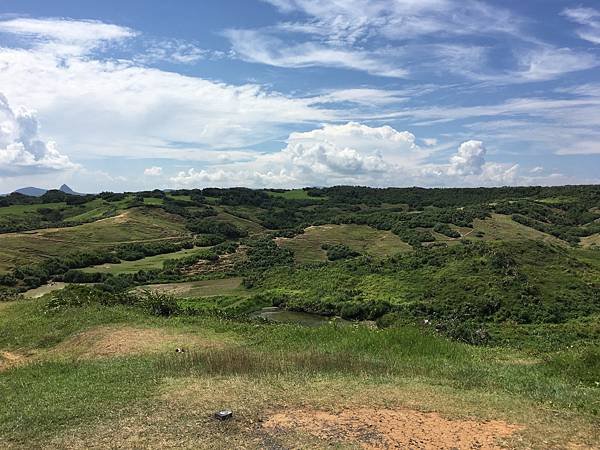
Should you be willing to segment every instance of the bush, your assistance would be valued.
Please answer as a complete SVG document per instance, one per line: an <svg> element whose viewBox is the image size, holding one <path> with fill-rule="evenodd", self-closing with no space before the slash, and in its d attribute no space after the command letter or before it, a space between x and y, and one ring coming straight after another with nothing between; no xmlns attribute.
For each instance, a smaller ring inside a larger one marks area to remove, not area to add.
<svg viewBox="0 0 600 450"><path fill-rule="evenodd" d="M181 313L181 309L177 302L177 299L169 295L150 291L145 291L141 294L139 294L140 302L143 308L152 314L158 316L169 317Z"/></svg>
<svg viewBox="0 0 600 450"><path fill-rule="evenodd" d="M342 244L335 244L333 245L323 245L322 248L327 251L327 256L328 260L333 261L344 259L352 258L361 255L346 245Z"/></svg>
<svg viewBox="0 0 600 450"><path fill-rule="evenodd" d="M439 233L451 238L460 238L461 234L455 230L451 229L449 225L444 223L437 223L434 227L434 231L438 233Z"/></svg>

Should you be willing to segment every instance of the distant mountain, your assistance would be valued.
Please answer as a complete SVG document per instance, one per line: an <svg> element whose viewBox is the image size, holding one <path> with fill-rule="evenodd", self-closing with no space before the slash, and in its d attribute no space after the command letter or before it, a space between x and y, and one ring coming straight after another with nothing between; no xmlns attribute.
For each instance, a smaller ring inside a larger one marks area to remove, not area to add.
<svg viewBox="0 0 600 450"><path fill-rule="evenodd" d="M43 195L47 192L47 191L48 190L35 187L24 187L26 188L21 188L14 191L16 193L17 193L28 196L39 197Z"/></svg>
<svg viewBox="0 0 600 450"><path fill-rule="evenodd" d="M28 196L39 197L45 194L49 190L35 187L24 187L26 188L21 188L14 191L16 193L22 194ZM85 195L80 193L73 191L68 185L64 184L57 189L67 194L74 195Z"/></svg>
<svg viewBox="0 0 600 450"><path fill-rule="evenodd" d="M58 189L61 191L67 194L74 195L83 195L72 190L68 185L64 184Z"/></svg>

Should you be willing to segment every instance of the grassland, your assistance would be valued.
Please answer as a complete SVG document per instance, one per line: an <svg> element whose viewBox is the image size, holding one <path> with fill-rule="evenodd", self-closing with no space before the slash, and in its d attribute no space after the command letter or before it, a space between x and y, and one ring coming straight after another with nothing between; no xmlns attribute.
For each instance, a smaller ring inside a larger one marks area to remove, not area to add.
<svg viewBox="0 0 600 450"><path fill-rule="evenodd" d="M37 204L25 205L13 205L6 207L0 208L0 217L30 213L34 212L41 208L57 209L66 207L66 202L57 202L55 203L46 203L42 205Z"/></svg>
<svg viewBox="0 0 600 450"><path fill-rule="evenodd" d="M300 189L292 189L294 190L289 190L282 192L270 191L266 191L268 195L274 197L278 197L293 200L311 200L316 201L325 200L325 197L312 197L308 195L307 191Z"/></svg>
<svg viewBox="0 0 600 450"><path fill-rule="evenodd" d="M221 210L216 217L217 222L218 221L230 223L242 229L247 231L248 233L253 234L264 232L264 227L258 223L250 219L243 217L234 215L225 211L221 209Z"/></svg>
<svg viewBox="0 0 600 450"><path fill-rule="evenodd" d="M133 261L123 261L119 263L109 263L85 268L83 271L88 273L92 273L96 272L100 273L121 274L128 274L135 273L142 270L162 269L164 261L171 259L180 259L188 256L192 256L200 252L202 248L194 248L190 249L186 249L175 252L156 255Z"/></svg>
<svg viewBox="0 0 600 450"><path fill-rule="evenodd" d="M581 242L582 246L586 248L593 247L600 247L600 234L597 233L583 238L582 237Z"/></svg>
<svg viewBox="0 0 600 450"><path fill-rule="evenodd" d="M357 225L325 225L309 227L303 233L290 239L282 238L278 240L279 245L293 251L296 259L300 263L326 260L326 252L321 248L323 244L344 244L358 252L379 257L389 256L396 253L409 251L411 247L397 236L390 232L377 230L367 226Z"/></svg>
<svg viewBox="0 0 600 450"><path fill-rule="evenodd" d="M484 220L476 219L474 222L473 233L468 234L470 239L479 239L487 241L512 241L537 240L559 245L566 245L566 243L555 237L513 221L509 216L498 214L492 214L492 217ZM483 234L480 238L478 232ZM464 228L461 232L465 232Z"/></svg>
<svg viewBox="0 0 600 450"><path fill-rule="evenodd" d="M164 204L164 199L160 198L149 197L145 197L144 200L144 204L147 205L155 206Z"/></svg>
<svg viewBox="0 0 600 450"><path fill-rule="evenodd" d="M83 251L92 249L107 249L122 243L176 239L189 235L180 218L156 209L133 208L125 211L116 216L73 227L36 230L31 232L0 234L0 271L4 271L15 265L39 261L50 256L61 256L76 251Z"/></svg>
<svg viewBox="0 0 600 450"><path fill-rule="evenodd" d="M318 203L304 191L188 190L170 192L158 200L155 192L89 197L83 205L51 204L61 210L60 225L89 220L82 225L0 234L0 272L21 263L31 264L1 278L0 319L0 448L463 448L570 449L597 448L600 437L600 253L590 245L596 241L600 188L583 187L482 190L376 190L342 187L310 190L322 195ZM81 273L68 270L111 259L112 255L80 255L35 266L37 261L78 251L109 250L119 245L120 257L131 259L174 247L122 245L184 239L210 246L87 268ZM323 326L305 327L298 323L276 324L255 313L265 307L287 314L309 316ZM58 217L42 203L9 214L45 216L45 227ZM323 245L343 244L361 254L343 253L327 262ZM235 419L221 423L213 418L215 410L233 409ZM167 258L181 261L162 267ZM202 261L189 257L204 251Z"/></svg>
<svg viewBox="0 0 600 450"><path fill-rule="evenodd" d="M171 283L147 285L140 287L141 290L149 290L160 293L171 295L177 298L193 298L217 296L238 295L248 295L248 291L242 287L242 278L238 277L230 277L221 279L196 281L177 283Z"/></svg>
<svg viewBox="0 0 600 450"><path fill-rule="evenodd" d="M514 448L594 448L598 441L598 389L586 375L585 358L595 358L592 349L542 357L513 350L480 348L452 342L411 327L373 330L363 326L306 328L292 325L245 324L205 318L156 318L129 307L95 307L71 308L47 314L43 298L4 305L0 321L0 350L11 358L0 374L0 398L6 407L0 408L0 445L4 448L58 447L63 448L117 447L254 448L297 446L302 441L304 448L345 447L379 442L394 438L385 430L374 428L369 433L357 432L353 424L337 423L330 433L318 434L304 421L293 427L270 428L270 424L281 414L291 417L323 417L323 413L352 414L367 428L369 414L407 414L423 426L447 427L459 435L471 420L482 434L488 420L502 421L512 431L495 442ZM215 410L231 407L236 419L222 424L211 418ZM174 347L186 348L186 353L175 354ZM414 438L428 438L412 430ZM422 416L423 412L440 414Z"/></svg>

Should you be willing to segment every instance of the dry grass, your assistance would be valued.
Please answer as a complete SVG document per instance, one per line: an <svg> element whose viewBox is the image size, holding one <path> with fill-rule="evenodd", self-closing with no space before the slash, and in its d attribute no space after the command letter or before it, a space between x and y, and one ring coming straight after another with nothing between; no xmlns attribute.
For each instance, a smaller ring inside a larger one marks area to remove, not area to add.
<svg viewBox="0 0 600 450"><path fill-rule="evenodd" d="M491 448L502 440L508 448L556 449L565 448L593 448L599 436L592 422L587 422L576 416L542 409L538 406L505 398L498 394L478 391L466 392L445 387L420 384L414 380L383 379L379 381L323 376L297 377L200 376L187 378L168 378L163 381L161 392L150 408L142 408L127 417L89 427L68 430L48 442L50 448L199 448L203 449L326 448L389 448L389 443L399 443L401 448L452 448L441 444L453 443L456 448ZM213 420L214 411L228 407L234 411L234 420L226 423ZM481 447L469 447L477 439ZM373 419L381 414L384 422ZM386 445L377 447L382 442Z"/></svg>
<svg viewBox="0 0 600 450"><path fill-rule="evenodd" d="M0 372L1 372L25 363L26 361L26 357L18 353L5 351L0 351Z"/></svg>
<svg viewBox="0 0 600 450"><path fill-rule="evenodd" d="M189 350L201 348L220 347L224 345L223 341L188 333L176 332L164 329L152 328L139 328L128 326L101 326L84 331L69 338L51 349L45 357L54 357L82 359L117 356L173 352L178 348Z"/></svg>
<svg viewBox="0 0 600 450"><path fill-rule="evenodd" d="M147 289L158 293L171 295L180 298L186 298L205 297L223 295L234 295L232 294L242 295L248 293L242 286L242 277L232 277L219 279L177 283L173 283L146 285L139 288L139 290Z"/></svg>
<svg viewBox="0 0 600 450"><path fill-rule="evenodd" d="M596 234L581 238L581 245L585 248L596 247L600 247L600 233L596 233Z"/></svg>

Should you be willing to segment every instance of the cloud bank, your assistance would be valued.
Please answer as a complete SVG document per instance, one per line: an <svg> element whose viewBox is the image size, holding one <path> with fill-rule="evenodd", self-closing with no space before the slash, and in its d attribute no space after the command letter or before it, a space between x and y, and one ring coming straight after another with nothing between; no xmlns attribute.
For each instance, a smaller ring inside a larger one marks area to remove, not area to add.
<svg viewBox="0 0 600 450"><path fill-rule="evenodd" d="M226 186L281 187L315 185L356 184L376 186L407 186L411 185L442 186L461 184L484 185L502 185L519 181L519 166L486 162L486 149L481 141L467 141L461 144L456 153L450 157L447 163L436 164L428 162L431 151L418 146L412 133L405 131L398 131L389 126L375 127L353 122L340 125L326 125L310 131L290 133L286 147L275 153L261 155L251 162L216 166L211 169L181 171L169 180L177 186L183 187Z"/></svg>

